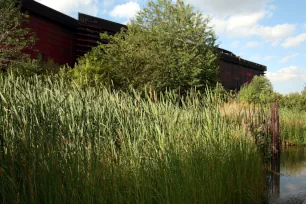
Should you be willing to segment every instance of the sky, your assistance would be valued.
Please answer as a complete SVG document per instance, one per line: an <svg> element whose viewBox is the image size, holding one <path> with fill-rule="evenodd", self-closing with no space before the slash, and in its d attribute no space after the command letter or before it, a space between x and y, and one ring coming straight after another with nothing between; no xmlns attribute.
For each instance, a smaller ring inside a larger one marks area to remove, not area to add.
<svg viewBox="0 0 306 204"><path fill-rule="evenodd" d="M287 94L291 92L300 92L306 84L306 1L304 0L203 0L185 0L186 3L193 5L195 9L202 12L204 16L210 16L211 20L210 24L214 27L215 32L218 37L217 44L222 48L226 49L243 58L267 66L267 70L266 75L272 83L275 91L283 94ZM130 18L135 17L138 11L146 5L148 0L36 0L36 1L75 18L79 12L120 23L126 24Z"/></svg>

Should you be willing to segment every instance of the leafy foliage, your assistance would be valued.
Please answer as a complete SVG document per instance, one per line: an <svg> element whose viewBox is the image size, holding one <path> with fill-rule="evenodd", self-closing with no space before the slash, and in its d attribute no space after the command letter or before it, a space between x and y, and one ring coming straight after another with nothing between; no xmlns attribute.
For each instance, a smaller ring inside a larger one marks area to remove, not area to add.
<svg viewBox="0 0 306 204"><path fill-rule="evenodd" d="M52 59L47 60L49 61L43 61L39 56L37 61L37 59L28 59L26 62L22 63L14 63L9 65L8 68L8 72L12 72L16 75L30 76L39 75L45 75L56 74L60 72L60 65L56 64Z"/></svg>
<svg viewBox="0 0 306 204"><path fill-rule="evenodd" d="M274 100L273 88L271 82L264 76L255 76L252 81L251 83L243 85L238 95L239 99L243 101L250 102L262 103L266 103L270 102Z"/></svg>
<svg viewBox="0 0 306 204"><path fill-rule="evenodd" d="M29 56L22 51L26 48L32 45L34 41L34 35L30 30L26 28L22 28L22 24L26 22L28 17L27 15L20 12L21 8L21 0L0 0L0 51L1 49L0 56L0 66L10 63L18 63L27 61Z"/></svg>
<svg viewBox="0 0 306 204"><path fill-rule="evenodd" d="M178 0L175 4L170 0L149 1L147 7L138 13L137 17L129 23L127 30L123 29L118 33L113 36L106 33L101 34L101 39L110 43L102 43L83 58L79 60L74 72L75 81L79 84L86 84L93 80L108 84L111 79L116 88L126 88L131 86L137 89L141 89L145 86L149 86L153 88L157 91L163 91L167 89L185 91L192 87L196 87L204 90L205 86L215 86L216 82L217 66L216 62L217 58L215 42L216 38L212 29L208 26L209 18L203 17L200 12L194 12L193 7L189 5L185 5L183 0Z"/></svg>
<svg viewBox="0 0 306 204"><path fill-rule="evenodd" d="M278 95L279 101L279 103L281 107L285 107L291 109L304 110L305 112L306 108L306 92L304 91L300 92L302 93L292 93L284 95Z"/></svg>

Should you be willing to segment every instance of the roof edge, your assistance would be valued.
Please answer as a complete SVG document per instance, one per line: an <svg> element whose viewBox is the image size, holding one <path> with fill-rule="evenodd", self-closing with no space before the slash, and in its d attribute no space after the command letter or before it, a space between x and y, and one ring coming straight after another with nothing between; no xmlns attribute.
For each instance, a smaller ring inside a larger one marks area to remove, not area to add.
<svg viewBox="0 0 306 204"><path fill-rule="evenodd" d="M55 10L51 8L33 0L22 0L22 4L21 9L24 10L31 12L56 22L65 26L67 26L71 28L76 29L78 24L77 23L77 19Z"/></svg>
<svg viewBox="0 0 306 204"><path fill-rule="evenodd" d="M263 65L247 60L244 59L239 56L237 56L231 52L223 49L222 48L218 48L220 52L220 59L224 61L226 61L237 64L241 65L254 69L262 71L267 71L267 66Z"/></svg>

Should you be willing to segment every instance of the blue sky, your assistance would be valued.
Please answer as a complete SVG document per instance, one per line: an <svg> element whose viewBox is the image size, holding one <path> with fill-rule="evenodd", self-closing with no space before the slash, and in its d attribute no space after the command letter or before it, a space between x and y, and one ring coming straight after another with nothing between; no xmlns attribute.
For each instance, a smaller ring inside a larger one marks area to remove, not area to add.
<svg viewBox="0 0 306 204"><path fill-rule="evenodd" d="M295 0L291 1L287 0L185 0L185 2L193 5L195 9L200 10L203 14L211 16L211 24L215 29L220 47L231 51L235 54L245 59L253 61L267 66L268 70L266 75L271 81L276 91L283 94L301 91L306 83L306 0ZM140 9L145 6L148 0L35 0L73 17L77 18L77 12L84 13L120 23L126 23L128 19L133 18Z"/></svg>

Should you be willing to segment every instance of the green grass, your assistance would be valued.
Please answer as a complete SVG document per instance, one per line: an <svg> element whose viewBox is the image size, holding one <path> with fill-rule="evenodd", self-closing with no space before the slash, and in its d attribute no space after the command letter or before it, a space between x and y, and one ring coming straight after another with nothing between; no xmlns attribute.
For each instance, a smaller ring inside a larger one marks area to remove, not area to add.
<svg viewBox="0 0 306 204"><path fill-rule="evenodd" d="M298 110L285 108L281 108L280 111L280 129L281 139L283 143L298 145L306 145L306 112Z"/></svg>
<svg viewBox="0 0 306 204"><path fill-rule="evenodd" d="M208 92L206 97L192 93L182 99L181 107L177 106L175 94L171 92L161 95L156 103L152 102L147 94L143 97L131 90L131 94L116 92L109 93L104 87L81 89L73 87L61 80L40 79L36 77L25 79L9 76L0 76L0 137L5 141L1 151L0 168L0 203L7 203L204 203L261 203L265 189L262 159L252 139L246 135L242 127L222 117L214 97Z"/></svg>

